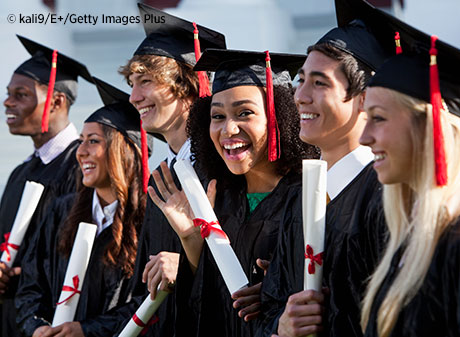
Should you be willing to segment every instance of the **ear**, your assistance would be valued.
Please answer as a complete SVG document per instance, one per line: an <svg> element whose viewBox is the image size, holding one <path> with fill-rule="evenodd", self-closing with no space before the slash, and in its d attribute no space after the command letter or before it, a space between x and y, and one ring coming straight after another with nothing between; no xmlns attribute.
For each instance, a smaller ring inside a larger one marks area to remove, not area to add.
<svg viewBox="0 0 460 337"><path fill-rule="evenodd" d="M360 112L364 112L364 103L366 94L366 90L364 90L359 96L358 111Z"/></svg>
<svg viewBox="0 0 460 337"><path fill-rule="evenodd" d="M59 92L55 92L53 96L53 100L51 106L50 112L52 113L53 112L63 110L61 109L67 110L67 98L64 93Z"/></svg>

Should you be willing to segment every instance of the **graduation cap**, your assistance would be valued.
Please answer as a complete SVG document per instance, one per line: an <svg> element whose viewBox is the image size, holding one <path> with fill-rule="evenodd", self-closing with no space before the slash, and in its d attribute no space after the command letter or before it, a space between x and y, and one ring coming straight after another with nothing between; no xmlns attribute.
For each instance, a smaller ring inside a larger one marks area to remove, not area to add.
<svg viewBox="0 0 460 337"><path fill-rule="evenodd" d="M273 89L273 85L291 86L291 79L304 62L307 56L301 55L261 52L234 50L210 49L206 49L194 68L194 70L201 71L215 71L213 83L213 94L238 86L252 86L265 87L267 90L267 113L268 135L268 146L269 160L274 161L280 157L279 132L274 108Z"/></svg>
<svg viewBox="0 0 460 337"><path fill-rule="evenodd" d="M438 40L436 36L431 36L429 44L424 46L419 52L404 52L391 58L384 63L369 83L369 87L382 87L392 89L432 104L434 150L436 179L437 185L442 186L447 183L447 169L440 115L444 112L442 97L449 111L460 117L460 70L458 66L460 62L460 50Z"/></svg>
<svg viewBox="0 0 460 337"><path fill-rule="evenodd" d="M49 86L42 119L42 132L48 132L48 127L49 111L52 95L55 89L60 92L64 93L71 104L74 102L77 96L77 80L78 76L84 77L87 81L92 82L92 78L86 66L71 58L59 53L58 52L22 36L17 35L18 38L32 57L20 65L14 72L14 73L26 76L43 84Z"/></svg>
<svg viewBox="0 0 460 337"><path fill-rule="evenodd" d="M345 27L354 20L359 20L363 22L367 28L375 37L386 53L390 52L391 56L398 53L405 52L417 52L421 50L429 51L430 42L430 36L413 27L393 16L375 7L364 0L335 0L337 21L339 27Z"/></svg>
<svg viewBox="0 0 460 337"><path fill-rule="evenodd" d="M213 48L226 49L225 37L224 35L210 29L185 20L149 6L138 3L139 10L146 36L133 55L155 55L168 57L187 64L194 66L201 55L201 49ZM198 72L200 88L200 97L206 96L210 96L209 87L209 80L204 72Z"/></svg>
<svg viewBox="0 0 460 337"><path fill-rule="evenodd" d="M136 144L141 149L142 155L143 179L143 184L144 192L146 192L149 177L148 158L152 152L153 146L153 139L152 135L148 135L143 128L139 113L129 101L129 95L126 93L97 78L93 77L95 83L97 87L100 96L105 106L97 110L86 119L84 123L96 122L113 128L117 130Z"/></svg>

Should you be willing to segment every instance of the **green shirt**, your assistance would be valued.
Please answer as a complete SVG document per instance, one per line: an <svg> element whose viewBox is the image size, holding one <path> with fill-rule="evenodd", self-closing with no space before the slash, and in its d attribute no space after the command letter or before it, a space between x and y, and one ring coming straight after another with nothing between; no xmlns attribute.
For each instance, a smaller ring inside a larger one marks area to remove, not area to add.
<svg viewBox="0 0 460 337"><path fill-rule="evenodd" d="M266 192L264 193L247 193L247 197L249 204L250 215L253 211L254 211L257 206L270 192Z"/></svg>

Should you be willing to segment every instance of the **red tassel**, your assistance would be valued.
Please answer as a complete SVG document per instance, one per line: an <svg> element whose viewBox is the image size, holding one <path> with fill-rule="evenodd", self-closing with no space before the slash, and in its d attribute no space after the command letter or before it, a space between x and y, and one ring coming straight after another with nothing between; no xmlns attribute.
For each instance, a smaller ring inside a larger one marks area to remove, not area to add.
<svg viewBox="0 0 460 337"><path fill-rule="evenodd" d="M279 130L276 118L274 102L273 84L271 68L269 50L265 51L266 55L266 79L267 101L267 113L268 135L268 157L269 161L273 162L280 158Z"/></svg>
<svg viewBox="0 0 460 337"><path fill-rule="evenodd" d="M433 128L434 151L435 163L435 168L436 182L438 186L444 186L447 182L447 166L444 146L444 142L441 123L441 118L442 100L440 90L439 78L437 62L437 50L435 45L437 38L436 36L431 36L430 63L430 97L432 106Z"/></svg>
<svg viewBox="0 0 460 337"><path fill-rule="evenodd" d="M399 32L396 32L395 35L396 52L396 54L400 54L402 53L402 49L401 45L400 36Z"/></svg>
<svg viewBox="0 0 460 337"><path fill-rule="evenodd" d="M49 80L47 95L45 103L45 105L42 117L42 123L41 127L42 133L48 132L49 117L49 113L51 102L53 95L56 76L57 60L57 50L54 50L52 56L51 70Z"/></svg>
<svg viewBox="0 0 460 337"><path fill-rule="evenodd" d="M148 155L147 138L147 134L145 130L143 129L142 124L142 120L140 121L141 139L141 143L142 165L142 177L143 189L144 193L147 193L148 184L149 180L150 173L148 163Z"/></svg>
<svg viewBox="0 0 460 337"><path fill-rule="evenodd" d="M209 87L209 79L205 71L198 71L199 87L199 97L204 97L211 96L211 93ZM194 44L195 56L197 63L201 56L201 51L200 44L198 36L198 31L197 26L195 22L193 22L194 30Z"/></svg>

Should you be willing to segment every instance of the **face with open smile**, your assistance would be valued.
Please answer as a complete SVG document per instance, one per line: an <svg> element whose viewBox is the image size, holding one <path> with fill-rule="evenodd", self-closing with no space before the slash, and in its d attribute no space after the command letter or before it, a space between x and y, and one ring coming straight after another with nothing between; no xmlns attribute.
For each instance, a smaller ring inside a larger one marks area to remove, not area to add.
<svg viewBox="0 0 460 337"><path fill-rule="evenodd" d="M44 105L46 98L46 87L41 85L29 77L14 73L7 87L7 97L3 104L6 108L6 120L10 133L16 135L21 135L32 136L41 133L41 122Z"/></svg>
<svg viewBox="0 0 460 337"><path fill-rule="evenodd" d="M263 89L255 86L239 86L219 92L213 95L210 114L211 118L210 127L210 136L217 151L224 161L229 170L236 175L246 174L254 168L263 167L268 164L267 147L267 120L265 110L264 93Z"/></svg>
<svg viewBox="0 0 460 337"><path fill-rule="evenodd" d="M353 98L345 102L347 94L347 89L349 85L346 77L340 67L340 63L318 51L312 51L309 54L303 66L299 71L299 84L295 93L295 99L296 105L300 114L301 122L300 138L305 142L318 146L323 150L340 143L346 139L354 128L356 124L359 112L359 96Z"/></svg>
<svg viewBox="0 0 460 337"><path fill-rule="evenodd" d="M158 133L165 136L168 132L175 131L185 124L188 115L186 106L184 101L175 97L170 88L166 86L158 84L150 74L132 73L129 77L129 82L132 87L132 91L130 97L130 101L139 112L143 123L143 128L150 132Z"/></svg>
<svg viewBox="0 0 460 337"><path fill-rule="evenodd" d="M103 195L104 193L99 193L99 189L101 191L110 190L111 186L107 166L107 144L101 125L95 122L84 123L80 138L81 143L77 150L76 156L83 174L83 184L88 187L95 188L99 195Z"/></svg>
<svg viewBox="0 0 460 337"><path fill-rule="evenodd" d="M378 87L372 87L367 89L365 102L364 104L368 117L366 125L360 140L361 144L370 146L375 156L373 168L377 171L379 181L384 184L404 183L409 184L412 173L413 145L411 134L414 127L413 117L413 113L396 100L389 89Z"/></svg>

